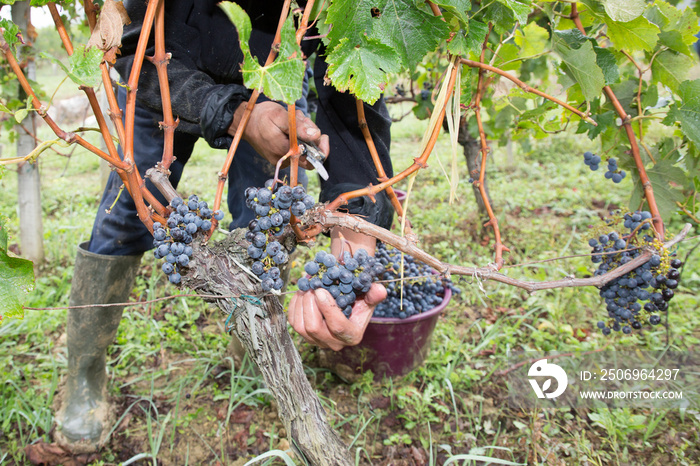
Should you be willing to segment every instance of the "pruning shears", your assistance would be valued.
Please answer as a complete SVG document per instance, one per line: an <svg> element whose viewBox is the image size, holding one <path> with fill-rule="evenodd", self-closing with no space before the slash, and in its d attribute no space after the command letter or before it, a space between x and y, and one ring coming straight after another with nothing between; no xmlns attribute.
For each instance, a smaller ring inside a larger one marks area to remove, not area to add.
<svg viewBox="0 0 700 466"><path fill-rule="evenodd" d="M300 146L301 154L305 156L308 161L312 164L318 173L324 180L328 180L329 176L323 164L327 158L327 155L322 152L314 143L305 141L300 141Z"/></svg>

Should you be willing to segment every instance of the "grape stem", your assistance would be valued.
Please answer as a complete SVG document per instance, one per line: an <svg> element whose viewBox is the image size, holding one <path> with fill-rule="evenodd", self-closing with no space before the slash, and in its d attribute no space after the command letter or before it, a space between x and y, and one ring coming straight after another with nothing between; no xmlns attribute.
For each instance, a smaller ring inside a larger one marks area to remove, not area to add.
<svg viewBox="0 0 700 466"><path fill-rule="evenodd" d="M540 290L570 287L578 287L591 286L600 287L646 263L656 251L653 247L643 247L640 255L626 264L620 266L602 275L585 278L578 278L568 277L560 280L544 281L528 281L512 278L498 272L493 263L484 267L470 267L454 265L443 262L419 248L410 238L397 235L355 216L348 214L317 208L316 212L310 212L310 219L326 229L338 226L371 236L407 254L411 255L417 260L430 266L445 276L454 275L471 276L478 280L491 280L520 288L532 293ZM677 236L663 244L665 249L669 249L684 240L692 228L692 224L686 224Z"/></svg>

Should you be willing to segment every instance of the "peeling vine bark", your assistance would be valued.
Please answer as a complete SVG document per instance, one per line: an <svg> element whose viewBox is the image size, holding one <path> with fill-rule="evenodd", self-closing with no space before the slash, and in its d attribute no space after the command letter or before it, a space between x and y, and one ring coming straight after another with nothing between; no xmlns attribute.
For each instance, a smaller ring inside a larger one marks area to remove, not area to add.
<svg viewBox="0 0 700 466"><path fill-rule="evenodd" d="M183 278L183 285L199 292L222 296L238 295L243 298L223 298L215 300L215 304L226 314L233 314L234 331L259 369L268 388L277 402L279 417L284 424L290 438L290 444L312 465L353 465L347 447L328 423L325 412L304 372L300 356L287 330L287 318L276 295L268 294L263 297L258 282L245 272L238 264L245 264L247 260L245 239L243 230L237 230L224 240L215 244L205 244L193 243L194 254L187 273Z"/></svg>

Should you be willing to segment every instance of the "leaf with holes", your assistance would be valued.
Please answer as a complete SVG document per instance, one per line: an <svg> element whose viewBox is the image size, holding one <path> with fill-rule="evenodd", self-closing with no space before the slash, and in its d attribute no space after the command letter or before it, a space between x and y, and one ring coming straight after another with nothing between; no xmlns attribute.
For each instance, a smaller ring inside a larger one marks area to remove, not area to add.
<svg viewBox="0 0 700 466"><path fill-rule="evenodd" d="M387 80L387 73L399 72L400 68L398 54L390 47L374 39L368 39L363 37L359 44L346 39L341 40L340 45L328 55L327 60L329 64L328 75L336 88L341 91L349 91L362 100L372 104L378 100L382 93Z"/></svg>
<svg viewBox="0 0 700 466"><path fill-rule="evenodd" d="M382 43L390 46L398 53L404 66L411 71L415 70L416 65L421 62L426 54L435 50L440 43L447 39L450 31L446 23L438 17L417 8L414 2L409 0L387 0L381 8L379 16L374 23L374 27L369 37L379 39Z"/></svg>

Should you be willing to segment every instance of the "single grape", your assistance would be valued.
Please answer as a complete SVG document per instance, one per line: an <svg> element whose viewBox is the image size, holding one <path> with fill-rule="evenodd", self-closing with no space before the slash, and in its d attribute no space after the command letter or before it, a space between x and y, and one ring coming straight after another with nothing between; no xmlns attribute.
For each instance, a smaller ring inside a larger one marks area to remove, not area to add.
<svg viewBox="0 0 700 466"><path fill-rule="evenodd" d="M309 279L305 277L301 277L297 282L297 285L300 291L308 291L310 288L310 284Z"/></svg>
<svg viewBox="0 0 700 466"><path fill-rule="evenodd" d="M305 272L309 275L316 275L319 270L319 264L313 261L308 261L304 267Z"/></svg>
<svg viewBox="0 0 700 466"><path fill-rule="evenodd" d="M261 204L265 204L269 203L272 199L272 194L270 190L266 188L260 188L257 193L257 201Z"/></svg>

